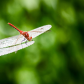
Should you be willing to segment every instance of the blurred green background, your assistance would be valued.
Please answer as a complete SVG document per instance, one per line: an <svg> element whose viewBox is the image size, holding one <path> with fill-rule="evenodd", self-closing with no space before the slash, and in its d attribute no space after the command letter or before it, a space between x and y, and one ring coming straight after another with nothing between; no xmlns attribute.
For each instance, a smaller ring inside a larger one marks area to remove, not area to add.
<svg viewBox="0 0 84 84"><path fill-rule="evenodd" d="M6 55L0 57L0 84L84 84L84 0L0 0L0 39L2 39L13 36L18 35L19 35L19 33L7 24L9 22L13 24L18 28L24 31L28 31L41 26L49 24L52 25L51 32L47 32L33 39L35 42L34 44L24 49L20 50L16 53L13 53Z"/></svg>

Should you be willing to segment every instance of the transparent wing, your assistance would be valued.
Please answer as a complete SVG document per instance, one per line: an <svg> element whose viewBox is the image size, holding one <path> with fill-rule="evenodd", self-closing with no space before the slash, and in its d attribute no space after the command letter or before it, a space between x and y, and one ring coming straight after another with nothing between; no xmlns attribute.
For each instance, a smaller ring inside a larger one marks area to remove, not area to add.
<svg viewBox="0 0 84 84"><path fill-rule="evenodd" d="M28 45L25 44L14 46L6 48L4 48L0 49L0 56L14 52L27 47L33 44L34 42L35 41L31 41L26 44Z"/></svg>
<svg viewBox="0 0 84 84"><path fill-rule="evenodd" d="M53 26L49 25L46 25L41 27L40 27L30 31L28 31L29 35L33 37L31 38L34 38L47 31Z"/></svg>
<svg viewBox="0 0 84 84"><path fill-rule="evenodd" d="M17 39L19 36L19 35L15 36L14 36L0 40L0 48L2 48L15 45L16 40L18 41L17 42L16 44L20 44L21 42L24 38L21 34L20 38L18 40Z"/></svg>

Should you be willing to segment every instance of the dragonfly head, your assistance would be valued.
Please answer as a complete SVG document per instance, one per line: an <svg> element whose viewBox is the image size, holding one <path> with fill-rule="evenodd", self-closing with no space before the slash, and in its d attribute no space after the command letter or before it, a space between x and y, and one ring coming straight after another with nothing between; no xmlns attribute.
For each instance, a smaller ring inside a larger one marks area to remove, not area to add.
<svg viewBox="0 0 84 84"><path fill-rule="evenodd" d="M32 37L28 37L28 40L31 41L32 41Z"/></svg>

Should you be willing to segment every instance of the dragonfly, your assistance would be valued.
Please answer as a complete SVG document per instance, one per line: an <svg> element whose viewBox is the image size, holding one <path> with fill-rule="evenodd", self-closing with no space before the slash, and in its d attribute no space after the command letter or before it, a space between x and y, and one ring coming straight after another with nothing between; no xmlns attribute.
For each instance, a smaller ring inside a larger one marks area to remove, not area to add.
<svg viewBox="0 0 84 84"><path fill-rule="evenodd" d="M49 29L53 26L49 25L45 25L37 28L30 31L23 31L14 26L13 24L9 23L8 24L18 31L20 34L20 35L13 36L8 38L2 39L0 41L0 56L5 55L10 53L15 52L19 50L27 47L33 44L34 44L35 41L33 41L33 37L34 38L47 31L49 31Z"/></svg>

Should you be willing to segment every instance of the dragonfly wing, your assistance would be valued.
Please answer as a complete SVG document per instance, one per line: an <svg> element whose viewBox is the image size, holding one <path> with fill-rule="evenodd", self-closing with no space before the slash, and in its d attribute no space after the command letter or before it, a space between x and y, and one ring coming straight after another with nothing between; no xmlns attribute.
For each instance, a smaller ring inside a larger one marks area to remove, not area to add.
<svg viewBox="0 0 84 84"><path fill-rule="evenodd" d="M35 41L31 41L27 43L27 46L25 43L21 45L14 46L6 48L4 48L0 49L0 56L14 52L27 47L33 44L34 42Z"/></svg>
<svg viewBox="0 0 84 84"><path fill-rule="evenodd" d="M29 35L33 37L31 38L34 38L47 31L53 26L49 25L46 25L41 27L40 27L30 31L28 31Z"/></svg>
<svg viewBox="0 0 84 84"><path fill-rule="evenodd" d="M16 44L20 44L21 42L24 38L21 34L20 38L17 40L17 39L19 36L19 35L15 36L14 36L0 40L0 48L2 48L15 45L15 42L16 42ZM15 41L18 40L16 41L18 42Z"/></svg>

